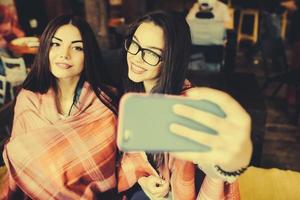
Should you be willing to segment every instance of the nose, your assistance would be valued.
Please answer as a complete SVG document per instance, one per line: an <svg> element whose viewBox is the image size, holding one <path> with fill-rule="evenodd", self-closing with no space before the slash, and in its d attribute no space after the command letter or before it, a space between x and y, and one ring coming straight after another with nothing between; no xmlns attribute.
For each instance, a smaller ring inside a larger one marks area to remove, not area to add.
<svg viewBox="0 0 300 200"><path fill-rule="evenodd" d="M60 58L67 59L69 59L69 57L65 55L60 55Z"/></svg>
<svg viewBox="0 0 300 200"><path fill-rule="evenodd" d="M59 57L65 59L69 59L70 58L69 51L69 47L68 46L64 46L62 45L60 50L60 54Z"/></svg>

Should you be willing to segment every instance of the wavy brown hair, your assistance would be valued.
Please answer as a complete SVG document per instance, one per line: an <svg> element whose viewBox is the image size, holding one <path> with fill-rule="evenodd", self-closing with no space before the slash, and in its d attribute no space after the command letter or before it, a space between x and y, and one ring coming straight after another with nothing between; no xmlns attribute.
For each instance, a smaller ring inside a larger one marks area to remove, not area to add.
<svg viewBox="0 0 300 200"><path fill-rule="evenodd" d="M76 27L77 27L80 32L83 41L84 63L84 68L80 78L80 82L84 81L88 82L99 99L116 114L117 97L111 88L106 84L110 82L106 79L107 75L104 68L101 53L95 36L89 24L83 19L74 15L62 15L53 19L46 27L40 39L40 43L37 55L35 57L33 65L31 70L23 84L23 88L34 92L45 93L52 87L57 92L58 87L56 79L50 71L49 57L49 53L51 45L51 41L57 29L66 24L71 24ZM107 95L100 95L102 91Z"/></svg>

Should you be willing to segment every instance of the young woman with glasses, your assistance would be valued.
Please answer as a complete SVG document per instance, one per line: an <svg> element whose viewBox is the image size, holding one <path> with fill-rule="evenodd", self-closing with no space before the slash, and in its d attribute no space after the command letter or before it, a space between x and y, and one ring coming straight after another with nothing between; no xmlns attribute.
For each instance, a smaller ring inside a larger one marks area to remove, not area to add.
<svg viewBox="0 0 300 200"><path fill-rule="evenodd" d="M252 149L250 137L250 117L240 105L228 95L220 91L207 88L191 88L190 84L185 80L185 76L189 59L191 40L189 28L183 16L176 13L158 11L147 15L139 19L130 27L127 38L124 43L124 60L127 64L126 73L124 80L125 92L138 92L155 93L190 96L191 98L204 99L211 101L219 105L228 116L223 119L187 106L178 106L173 110L176 114L215 129L219 135L213 136L179 125L173 125L169 128L173 133L199 143L204 143L213 149L207 153L161 153L153 154L142 152L132 153L123 153L118 172L118 186L120 192L136 185L142 189L134 194L130 199L166 199L183 200L206 199L239 199L239 194L236 179L246 168L250 160ZM195 167L199 168L205 175L198 195L196 194L195 181Z"/></svg>

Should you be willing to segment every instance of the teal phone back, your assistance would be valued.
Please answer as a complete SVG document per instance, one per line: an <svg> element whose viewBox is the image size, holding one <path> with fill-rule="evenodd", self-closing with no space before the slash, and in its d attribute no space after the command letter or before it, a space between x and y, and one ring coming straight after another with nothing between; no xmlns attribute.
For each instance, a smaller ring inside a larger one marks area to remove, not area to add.
<svg viewBox="0 0 300 200"><path fill-rule="evenodd" d="M132 93L126 95L122 98L120 106L117 143L121 151L141 151L158 152L181 151L209 151L210 148L204 144L202 145L185 138L175 135L168 130L171 123L176 123L181 124L193 129L205 131L209 134L217 134L217 132L203 125L183 117L178 116L172 112L172 106L175 104L184 104L216 115L220 117L226 117L225 113L221 110L219 106L206 100L195 100L184 97L178 96L151 94L152 95Z"/></svg>

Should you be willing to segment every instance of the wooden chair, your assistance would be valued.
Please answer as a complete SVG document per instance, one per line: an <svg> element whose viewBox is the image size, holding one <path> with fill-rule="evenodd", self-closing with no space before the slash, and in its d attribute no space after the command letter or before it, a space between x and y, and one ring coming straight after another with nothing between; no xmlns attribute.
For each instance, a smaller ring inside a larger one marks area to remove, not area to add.
<svg viewBox="0 0 300 200"><path fill-rule="evenodd" d="M253 44L257 42L258 38L259 22L259 10L253 9L243 9L240 11L239 26L238 24L237 42L237 48L239 48L239 45L242 40L247 40L252 42ZM254 18L252 26L252 33L247 33L243 32L244 20L244 18L247 16L253 16Z"/></svg>
<svg viewBox="0 0 300 200"><path fill-rule="evenodd" d="M281 29L281 38L284 39L285 39L286 35L287 23L287 18L288 12L286 11L282 14Z"/></svg>
<svg viewBox="0 0 300 200"><path fill-rule="evenodd" d="M1 105L5 103L6 93L6 80L5 76L0 75L0 105Z"/></svg>
<svg viewBox="0 0 300 200"><path fill-rule="evenodd" d="M290 67L288 64L284 45L282 39L277 39L279 40L265 42L263 43L262 52L262 56L264 75L264 81L263 85L261 89L266 90L272 83L274 88L272 91L271 98L275 97L283 87L285 85L292 88L296 88L296 96L295 115L291 117L293 123L297 124L300 114L300 69L294 67ZM276 59L275 66L274 61L275 57Z"/></svg>
<svg viewBox="0 0 300 200"><path fill-rule="evenodd" d="M284 84L288 81L289 81L290 71L288 64L285 48L282 40L280 38L276 40L267 40L263 41L262 46L262 58L264 77L264 82L262 87L262 91L268 88L271 82L272 83L278 83L278 86L274 89L272 93L272 97L276 96L278 92Z"/></svg>
<svg viewBox="0 0 300 200"><path fill-rule="evenodd" d="M12 100L15 97L14 92L14 87L21 85L25 79L27 75L27 73L24 59L22 57L16 58L10 58L1 56L1 58L4 68L6 79L7 82L10 83L10 95Z"/></svg>

